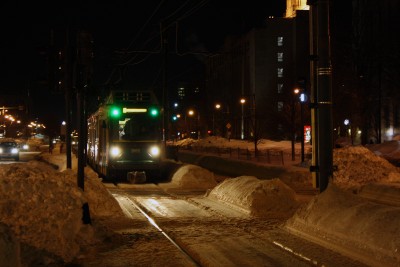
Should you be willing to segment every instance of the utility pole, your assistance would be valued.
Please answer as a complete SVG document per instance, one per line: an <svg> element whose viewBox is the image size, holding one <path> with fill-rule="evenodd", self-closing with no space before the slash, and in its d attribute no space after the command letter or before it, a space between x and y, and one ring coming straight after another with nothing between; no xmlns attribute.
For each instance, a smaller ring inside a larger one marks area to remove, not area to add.
<svg viewBox="0 0 400 267"><path fill-rule="evenodd" d="M71 106L72 82L74 59L72 51L71 42L71 34L70 29L68 26L66 30L65 53L65 71L64 76L65 84L64 91L65 89L66 112L66 131L65 135L66 153L66 168L71 170L72 166L71 161L72 161L71 156L71 135L72 129L71 125L72 121L72 117L71 113L72 111Z"/></svg>
<svg viewBox="0 0 400 267"><path fill-rule="evenodd" d="M78 156L78 167L77 182L79 187L84 191L84 168L86 165L86 138L87 134L86 111L86 90L89 84L90 68L92 58L91 51L91 37L86 31L78 31L76 35L76 44L77 42L76 51L76 72L77 80L76 82L77 96L78 131L79 135L78 150L77 152ZM83 215L82 219L85 224L90 224L91 222L88 202L83 204Z"/></svg>
<svg viewBox="0 0 400 267"><path fill-rule="evenodd" d="M317 171L318 161L318 140L317 107L317 99L316 88L317 84L316 73L316 68L317 52L316 48L317 43L316 39L317 19L316 13L315 0L308 0L306 4L310 6L309 13L309 40L310 62L310 96L311 126L312 124L311 131L312 157L311 168L310 168L312 175L312 182L314 188L319 188L319 172Z"/></svg>
<svg viewBox="0 0 400 267"><path fill-rule="evenodd" d="M168 44L167 37L167 27L165 27L165 23L161 22L160 28L161 28L162 39L163 59L162 66L163 64L163 81L162 96L163 116L162 120L163 136L164 145L166 146L167 136L167 129L166 129L168 125L169 114L165 114L168 112L167 89L167 57L168 53L167 44Z"/></svg>
<svg viewBox="0 0 400 267"><path fill-rule="evenodd" d="M317 18L311 20L317 22L313 29L317 28L317 45L316 88L314 88L313 97L314 102L312 107L316 110L313 128L316 128L316 136L317 140L313 140L314 147L317 151L317 165L312 166L312 171L316 171L319 176L319 188L320 192L325 191L333 174L333 148L332 105L332 86L331 82L332 76L332 70L330 54L329 14L329 0L309 0L313 11L316 6Z"/></svg>

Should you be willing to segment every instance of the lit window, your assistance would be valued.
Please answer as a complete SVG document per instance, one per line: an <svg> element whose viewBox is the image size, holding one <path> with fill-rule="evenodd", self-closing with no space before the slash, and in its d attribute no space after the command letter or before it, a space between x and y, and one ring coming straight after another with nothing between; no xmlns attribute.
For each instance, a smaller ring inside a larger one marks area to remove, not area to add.
<svg viewBox="0 0 400 267"><path fill-rule="evenodd" d="M277 37L277 46L283 46L283 37Z"/></svg>
<svg viewBox="0 0 400 267"><path fill-rule="evenodd" d="M279 77L283 77L283 68L278 68L277 71L277 76Z"/></svg>
<svg viewBox="0 0 400 267"><path fill-rule="evenodd" d="M283 92L283 84L278 84L277 86L277 90L278 94L282 94Z"/></svg>
<svg viewBox="0 0 400 267"><path fill-rule="evenodd" d="M278 106L278 110L280 113L283 109L283 102L281 101L280 101L276 104L278 104L277 108Z"/></svg>
<svg viewBox="0 0 400 267"><path fill-rule="evenodd" d="M178 94L181 99L185 97L185 90L182 86L181 88L178 88Z"/></svg>
<svg viewBox="0 0 400 267"><path fill-rule="evenodd" d="M277 53L277 61L279 62L283 62L283 53Z"/></svg>

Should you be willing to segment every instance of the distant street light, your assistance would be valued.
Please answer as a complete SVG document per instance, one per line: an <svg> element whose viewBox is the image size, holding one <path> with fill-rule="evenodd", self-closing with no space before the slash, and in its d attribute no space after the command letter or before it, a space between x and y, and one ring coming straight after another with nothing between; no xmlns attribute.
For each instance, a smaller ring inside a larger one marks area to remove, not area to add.
<svg viewBox="0 0 400 267"><path fill-rule="evenodd" d="M300 102L300 114L301 132L301 162L304 162L304 141L305 143L304 136L304 115L303 106L306 101L307 101L307 97L305 93L303 92L302 91L299 98Z"/></svg>
<svg viewBox="0 0 400 267"><path fill-rule="evenodd" d="M198 111L197 112L197 124L196 122L197 130L197 139L200 139L200 125L199 127L200 115ZM188 113L189 116L194 116L195 112L194 110L189 110Z"/></svg>
<svg viewBox="0 0 400 267"><path fill-rule="evenodd" d="M292 128L292 138L291 142L292 154L292 161L296 160L295 159L295 142L296 136L295 117L295 113L296 97L300 91L300 90L296 88L293 92L294 94L292 98L291 112Z"/></svg>
<svg viewBox="0 0 400 267"><path fill-rule="evenodd" d="M245 97L240 99L241 107L241 139L244 140L244 105L246 101Z"/></svg>
<svg viewBox="0 0 400 267"><path fill-rule="evenodd" d="M213 112L213 135L215 135L215 110ZM221 105L217 103L215 106L216 111L217 109L218 111L221 107Z"/></svg>

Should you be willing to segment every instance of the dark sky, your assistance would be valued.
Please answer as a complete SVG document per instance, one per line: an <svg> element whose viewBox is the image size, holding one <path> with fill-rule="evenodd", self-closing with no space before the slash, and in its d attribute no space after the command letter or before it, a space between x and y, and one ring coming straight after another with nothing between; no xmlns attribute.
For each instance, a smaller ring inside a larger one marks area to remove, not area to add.
<svg viewBox="0 0 400 267"><path fill-rule="evenodd" d="M168 32L170 77L177 80L192 77L191 68L195 73L201 65L200 58L194 55L181 56L173 55L177 48L180 53L198 51L213 52L218 49L226 35L241 33L253 27L262 25L264 19L269 15L282 16L285 9L286 0L262 1L251 0L243 1L213 0L200 1L196 0L156 1L149 0L147 1L117 1L97 3L93 1L76 4L72 1L30 1L25 3L18 1L1 1L0 6L1 55L0 62L1 69L0 82L1 93L18 93L26 97L28 91L33 104L32 114L37 117L43 117L49 120L58 120L55 116L63 117L64 111L59 103L64 101L63 95L51 94L44 83L47 73L45 52L50 43L49 36L50 29L64 28L67 26L85 29L92 34L94 42L94 69L93 84L100 88L106 84L126 79L136 81L142 86L152 86L160 82L161 54L120 54L127 51L138 51L157 52L160 48L160 22L165 21L170 27ZM178 40L177 47L174 40Z"/></svg>

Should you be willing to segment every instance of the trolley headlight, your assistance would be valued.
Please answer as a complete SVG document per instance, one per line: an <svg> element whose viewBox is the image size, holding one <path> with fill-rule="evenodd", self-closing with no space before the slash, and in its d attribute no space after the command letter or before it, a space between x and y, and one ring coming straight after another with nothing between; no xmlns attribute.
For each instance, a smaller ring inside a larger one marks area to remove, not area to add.
<svg viewBox="0 0 400 267"><path fill-rule="evenodd" d="M110 148L110 153L111 157L115 157L113 158L120 156L121 152L121 150L118 146L114 146Z"/></svg>
<svg viewBox="0 0 400 267"><path fill-rule="evenodd" d="M152 146L151 148L150 146L149 153L152 157L158 157L160 154L160 148L157 146Z"/></svg>

